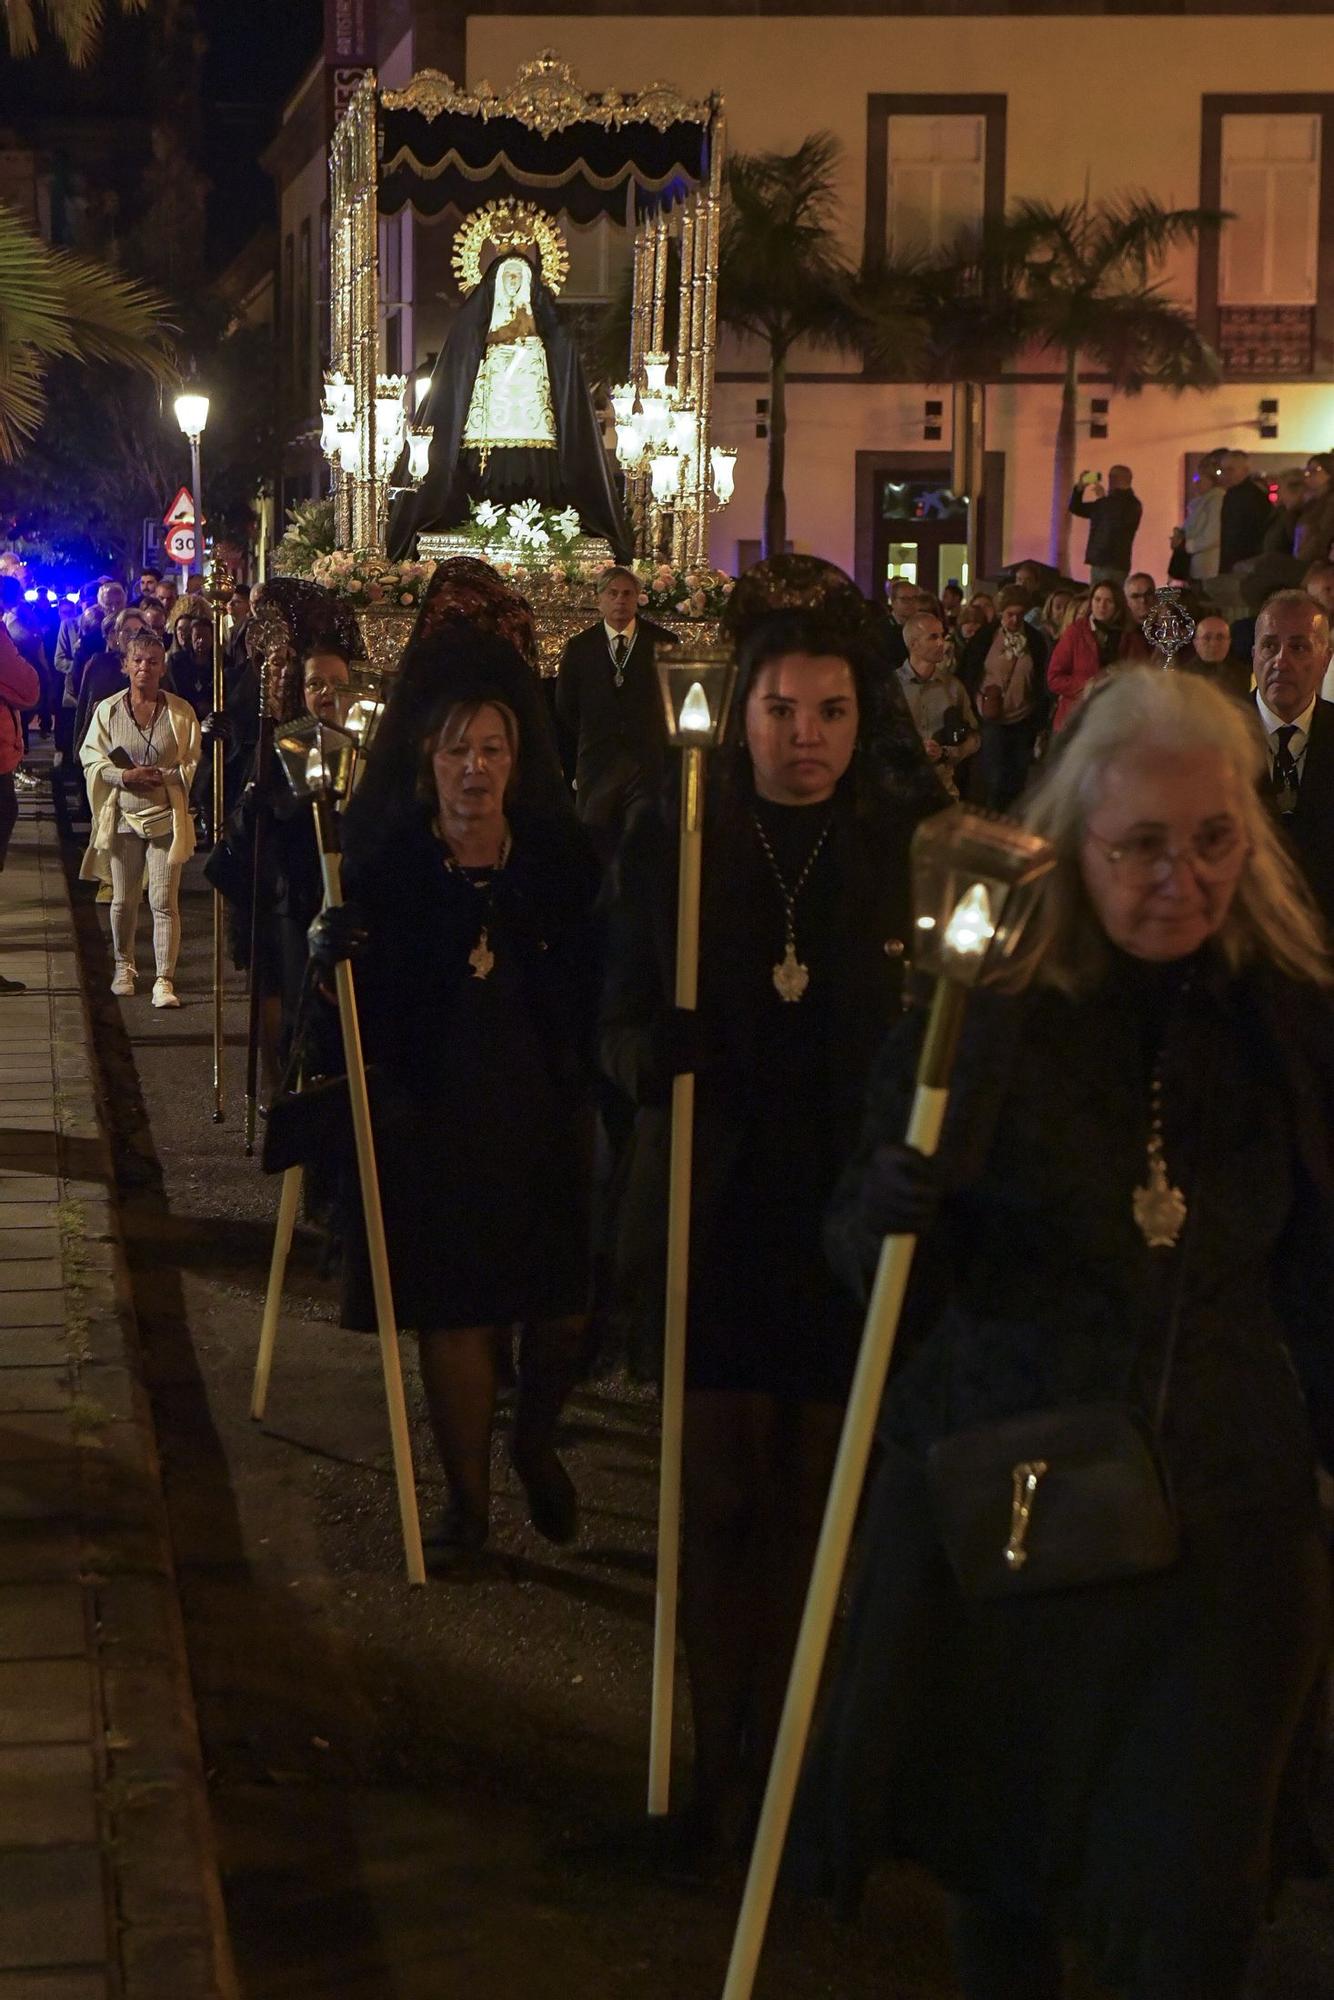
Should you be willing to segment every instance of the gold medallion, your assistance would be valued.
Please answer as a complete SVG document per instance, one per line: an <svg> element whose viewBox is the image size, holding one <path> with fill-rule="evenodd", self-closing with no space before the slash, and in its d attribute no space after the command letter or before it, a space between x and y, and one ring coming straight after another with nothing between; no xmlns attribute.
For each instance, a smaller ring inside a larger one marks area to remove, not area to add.
<svg viewBox="0 0 1334 2000"><path fill-rule="evenodd" d="M485 980L494 968L495 957L489 946L487 929L483 928L480 938L469 955L468 962L472 970L473 977Z"/></svg>
<svg viewBox="0 0 1334 2000"><path fill-rule="evenodd" d="M789 938L783 960L773 967L772 978L774 986L781 1000L788 1003L800 1002L808 987L810 976L808 967L798 960L793 939Z"/></svg>
<svg viewBox="0 0 1334 2000"><path fill-rule="evenodd" d="M1148 1166L1148 1184L1133 1190L1133 1216L1149 1248L1173 1248L1179 1240L1187 1215L1187 1205L1183 1192L1169 1182L1163 1159L1151 1154Z"/></svg>

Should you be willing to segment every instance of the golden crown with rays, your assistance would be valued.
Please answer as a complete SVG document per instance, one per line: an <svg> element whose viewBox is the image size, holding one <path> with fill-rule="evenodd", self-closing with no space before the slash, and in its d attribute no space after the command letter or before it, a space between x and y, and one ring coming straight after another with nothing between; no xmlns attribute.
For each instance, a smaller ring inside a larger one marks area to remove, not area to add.
<svg viewBox="0 0 1334 2000"><path fill-rule="evenodd" d="M539 251L544 284L553 295L560 293L568 274L569 254L564 236L552 217L534 203L505 200L492 200L470 214L462 224L455 241L452 258L454 274L462 292L468 296L478 287L483 274L483 252L492 245L497 256L534 247Z"/></svg>

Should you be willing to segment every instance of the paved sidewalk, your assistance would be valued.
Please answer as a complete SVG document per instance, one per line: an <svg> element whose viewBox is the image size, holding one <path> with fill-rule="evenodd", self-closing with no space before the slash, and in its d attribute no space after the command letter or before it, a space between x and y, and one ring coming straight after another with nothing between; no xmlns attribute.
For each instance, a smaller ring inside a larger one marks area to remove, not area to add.
<svg viewBox="0 0 1334 2000"><path fill-rule="evenodd" d="M234 1992L150 1413L145 1399L118 1232L111 1155L99 1116L89 1022L79 982L72 917L50 799L26 797L0 886L0 974L26 982L26 993L0 996L0 2000L227 2000Z"/></svg>

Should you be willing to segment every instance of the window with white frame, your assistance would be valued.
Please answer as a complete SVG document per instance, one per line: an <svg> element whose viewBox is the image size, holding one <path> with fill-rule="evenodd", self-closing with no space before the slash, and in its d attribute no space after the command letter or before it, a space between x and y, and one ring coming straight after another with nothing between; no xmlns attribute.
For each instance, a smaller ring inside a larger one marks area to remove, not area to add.
<svg viewBox="0 0 1334 2000"><path fill-rule="evenodd" d="M893 115L888 122L887 249L891 259L948 250L961 231L979 226L984 214L986 123L983 115Z"/></svg>
<svg viewBox="0 0 1334 2000"><path fill-rule="evenodd" d="M1221 207L1233 216L1222 231L1219 298L1222 305L1313 305L1317 298L1321 125L1318 113L1228 114L1222 118Z"/></svg>
<svg viewBox="0 0 1334 2000"><path fill-rule="evenodd" d="M608 300L614 295L633 254L633 239L626 228L604 216L587 226L574 225L566 218L560 218L569 253L569 273L561 295L566 302L591 302Z"/></svg>

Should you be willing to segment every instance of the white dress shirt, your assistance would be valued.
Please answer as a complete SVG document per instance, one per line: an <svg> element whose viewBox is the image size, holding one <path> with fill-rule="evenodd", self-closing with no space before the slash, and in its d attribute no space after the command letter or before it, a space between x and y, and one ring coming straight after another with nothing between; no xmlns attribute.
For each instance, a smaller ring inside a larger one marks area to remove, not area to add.
<svg viewBox="0 0 1334 2000"><path fill-rule="evenodd" d="M632 620L622 632L618 632L604 619L604 631L608 645L614 658L616 654L616 642L620 639L626 640L625 657L627 658L633 649L637 633L637 620Z"/></svg>
<svg viewBox="0 0 1334 2000"><path fill-rule="evenodd" d="M1318 697L1314 697L1301 714L1292 720L1294 732L1288 742L1289 750L1300 777L1302 773L1310 728ZM1255 696L1256 705L1266 736L1271 776L1279 745L1275 733L1287 725L1269 709L1257 690Z"/></svg>

